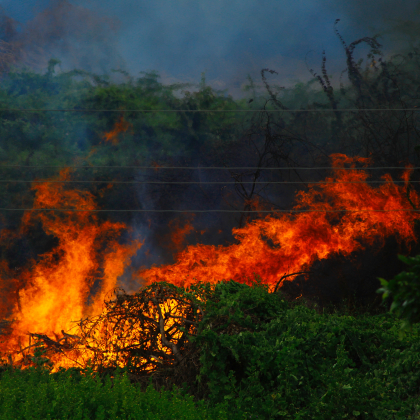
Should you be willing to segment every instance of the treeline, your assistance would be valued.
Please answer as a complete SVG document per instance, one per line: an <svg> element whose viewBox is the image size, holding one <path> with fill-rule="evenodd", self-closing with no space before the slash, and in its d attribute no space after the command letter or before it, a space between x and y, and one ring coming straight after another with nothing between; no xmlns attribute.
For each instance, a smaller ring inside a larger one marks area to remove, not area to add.
<svg viewBox="0 0 420 420"><path fill-rule="evenodd" d="M120 70L120 83L112 82L109 75L100 76L83 71L56 72L58 60L51 59L45 74L38 74L28 70L14 70L3 76L0 88L1 117L0 138L0 163L12 165L73 165L78 162L82 165L150 166L153 161L162 165L197 166L255 166L262 169L267 166L296 167L315 164L329 166L328 155L336 152L370 157L377 166L397 166L418 161L418 136L416 124L418 113L406 111L385 111L391 109L404 109L418 106L418 83L416 77L420 55L417 50L405 56L395 57L386 62L381 59L380 44L373 38L361 38L347 46L337 31L347 55L347 72L350 84L336 92L330 83L324 54L321 76L310 69L314 77L309 83L297 83L292 90L269 85L266 74L275 70L263 69L261 73L265 94L259 94L252 78L244 88L249 97L235 101L223 91L217 91L206 85L204 73L198 92L189 92L190 84L161 85L157 72L146 73L137 79ZM91 179L124 180L139 175L137 170L107 170L84 170L75 174L75 179ZM31 197L25 185L12 185L1 196L1 207L14 207L18 204L31 205ZM35 179L53 176L57 169L19 169L15 171L2 169L2 177ZM384 109L383 112L267 112L292 109ZM354 48L363 41L372 47L366 65L362 70L363 58L356 63L353 57ZM119 109L140 110L215 110L227 112L104 112ZM82 109L96 112L19 112L6 109ZM121 133L112 142L103 136L114 129L123 114L126 123ZM165 172L168 179L193 178L197 173ZM126 195L125 189L120 187L117 194ZM115 202L119 199L111 194L108 199ZM140 203L125 202L129 208ZM252 113L230 111L252 110ZM313 89L318 82L321 90Z"/></svg>

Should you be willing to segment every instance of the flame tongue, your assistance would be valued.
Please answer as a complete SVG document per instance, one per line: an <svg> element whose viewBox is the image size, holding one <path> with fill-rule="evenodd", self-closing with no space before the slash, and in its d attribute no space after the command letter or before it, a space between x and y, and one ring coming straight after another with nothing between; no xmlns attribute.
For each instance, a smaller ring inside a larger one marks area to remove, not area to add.
<svg viewBox="0 0 420 420"><path fill-rule="evenodd" d="M178 255L177 262L172 265L142 270L139 274L149 282L165 280L178 285L188 285L198 280L213 282L228 279L249 283L257 273L266 284L274 285L283 274L302 271L318 259L326 259L334 253L346 255L363 248L363 244L372 244L378 240L383 241L387 236L395 235L399 241L409 243L416 240L413 222L420 216L415 212L393 210L413 208L406 195L406 186L399 187L393 183L389 175L384 177L385 183L376 189L365 182L368 176L365 171L356 169L336 169L333 177L325 179L326 183L310 187L309 191L298 193L294 210L315 210L310 212L283 214L276 218L270 216L255 221L240 229L233 229L234 236L240 243L227 246L212 246L204 245L190 246ZM344 168L344 164L350 164L354 168L356 163L369 163L367 159L336 154L332 156L332 166ZM417 207L419 202L418 194L411 192L411 202ZM407 171L403 176L404 180L408 181ZM353 212L341 212L341 210L356 210Z"/></svg>
<svg viewBox="0 0 420 420"><path fill-rule="evenodd" d="M126 226L121 223L99 222L95 214L91 212L27 212L23 219L22 233L27 232L35 219L40 219L45 232L54 235L58 240L58 246L41 256L39 260L20 274L19 283L24 285L18 292L18 299L13 316L13 334L2 346L0 350L18 349L22 340L27 341L27 332L35 332L53 336L64 330L68 330L75 326L73 322L87 316L101 312L105 293L116 286L117 278L122 275L130 257L143 245L138 242L124 246L118 244L117 239L120 233ZM36 195L34 208L73 208L91 210L96 208L91 193L76 191L65 191L63 184L49 182L35 185ZM60 172L60 179L68 179L68 170ZM105 246L104 256L100 256L100 251Z"/></svg>

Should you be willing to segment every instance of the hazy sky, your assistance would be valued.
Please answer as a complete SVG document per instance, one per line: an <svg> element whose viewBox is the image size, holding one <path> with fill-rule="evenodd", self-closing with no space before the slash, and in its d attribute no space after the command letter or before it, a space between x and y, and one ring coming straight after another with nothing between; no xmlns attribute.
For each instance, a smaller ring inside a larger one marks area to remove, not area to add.
<svg viewBox="0 0 420 420"><path fill-rule="evenodd" d="M247 82L246 78L249 73L257 83L261 83L260 70L267 67L278 72L279 76L270 76L268 80L287 87L292 85L294 80L308 81L312 77L305 63L305 56L309 67L321 75L322 49L326 52L328 74L333 74L333 85L338 86L339 73L346 68L346 58L342 44L334 32L334 19L340 19L336 27L348 45L355 40L400 26L379 40L385 58L409 47L409 37L401 33L405 31L417 37L420 31L420 7L418 1L408 0L397 2L393 0L154 0L50 0L0 0L6 14L21 23L21 32L32 22L32 31L47 30L52 21L47 19L35 20L47 9L66 2L67 8L58 8L53 16L64 26L68 23L68 29L61 34L49 34L56 39L46 44L47 52L63 60L63 68L81 66L101 55L101 68L120 66L136 76L141 71L158 70L162 82L188 81L199 84L201 72L206 71L206 82L217 89L226 89L235 97L241 96L241 85ZM58 48L60 35L75 46L71 54ZM365 57L370 48L366 43L356 47L355 58ZM91 18L97 21L91 32L87 29ZM77 60L77 50L87 58ZM112 20L112 31L107 29ZM84 36L77 38L77 34L83 32ZM345 74L342 81L347 82Z"/></svg>

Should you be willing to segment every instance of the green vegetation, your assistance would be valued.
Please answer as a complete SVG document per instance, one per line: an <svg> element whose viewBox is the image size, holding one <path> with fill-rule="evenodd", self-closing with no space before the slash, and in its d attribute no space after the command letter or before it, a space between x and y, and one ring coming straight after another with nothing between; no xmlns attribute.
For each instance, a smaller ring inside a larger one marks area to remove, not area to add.
<svg viewBox="0 0 420 420"><path fill-rule="evenodd" d="M213 288L203 285L187 289L175 288L185 297L206 293L207 299L202 308L204 312L196 333L189 339L199 350L199 376L191 378L190 384L199 382L207 390L200 399L186 384L157 390L150 384L146 390L134 381L131 385L129 368L102 375L89 368L82 370L71 369L50 375L46 358L37 357L38 366L23 371L4 368L0 381L0 418L4 419L149 418L164 419L168 418L293 419L324 420L339 419L412 419L420 408L419 397L420 373L420 329L417 323L402 339L399 335L400 321L394 314L383 312L374 315L362 312L324 311L319 308L309 308L305 302L288 303L280 293L270 293L259 281L250 286L231 281L219 283ZM149 379L160 374L156 370Z"/></svg>
<svg viewBox="0 0 420 420"><path fill-rule="evenodd" d="M386 300L392 298L392 304L389 310L404 320L401 325L402 335L406 331L411 329L413 324L420 322L420 255L413 257L407 257L399 255L399 259L408 265L408 271L404 271L397 275L389 281L381 278L379 279L383 287L378 290L378 293L383 293L383 299Z"/></svg>
<svg viewBox="0 0 420 420"><path fill-rule="evenodd" d="M260 198L263 203L284 209L284 203L271 203L272 197L284 197L279 186L272 186L268 195L244 184L245 174L230 174L236 182L237 200L227 194L222 198L211 195L220 187L204 187L182 195L184 186L159 185L147 191L142 202L131 185L122 184L104 193L109 181L127 181L139 176L136 168L106 169L89 167L103 165L149 166L154 163L170 166L250 166L258 168L252 174L254 181L300 181L305 188L308 181L317 181L315 174L305 179L296 172L279 171L274 175L262 175L265 167L329 166L328 155L336 152L371 157L376 166L399 166L410 162L419 167L419 137L414 113L406 111L363 113L269 113L279 109L372 108L411 108L416 106L418 52L408 54L398 68L391 59L376 66L379 45L375 39L365 38L345 48L351 86L333 92L323 59L322 75L305 84L297 83L294 89L270 88L265 78L266 68L261 74L269 97L257 96L253 80L244 89L252 93L252 106L247 99L236 101L206 86L204 75L198 92L188 92L185 85L161 86L154 71L136 80L126 74L124 83L112 83L109 77L78 71L56 74L53 59L44 75L16 69L3 76L0 88L0 161L2 165L22 165L85 166L71 175L73 181L92 180L100 183L73 184L94 194L99 208L150 209L146 196L160 197L155 202L156 208L172 208L181 201L190 209L198 201L206 208L237 208L247 215L251 198ZM188 302L195 302L204 289L206 298L202 319L195 324L196 330L184 344L186 350L195 349L184 358L181 368L189 377L176 383L177 375L169 376L167 366L148 375L154 384L145 389L137 383L131 367L105 375L99 374L101 366L50 374L48 358L36 353L32 361L37 367L21 370L5 366L0 374L0 419L229 419L263 419L330 420L334 419L391 420L413 418L419 411L420 353L418 301L419 260L405 258L412 270L388 282L382 279L384 297L394 297L393 313L337 310L327 311L302 303L288 303L281 293L270 293L257 281L252 287L230 281L218 284L214 289L199 286L187 290L171 287ZM22 212L9 212L2 215L1 267L3 279L2 290L16 296L24 282L13 271L31 264L38 255L52 249L54 242L35 224L19 231ZM32 208L35 193L29 184L11 182L0 191L0 208ZM57 175L58 168L0 167L0 178L24 180L45 179ZM115 142L106 141L104 135L115 127L123 113L105 111L114 109L185 110L171 113L124 112L127 129L122 131ZM372 47L370 64L361 72L361 61L354 63L352 49L362 40ZM139 179L171 181L196 181L195 174L178 173L159 176L155 174ZM6 109L72 109L103 110L92 112L19 112ZM245 113L201 113L184 111L253 109L251 116ZM99 218L127 221L127 215L100 213ZM411 329L401 336L398 315L404 316ZM321 91L310 90L316 80L322 87ZM383 173L379 171L371 179L378 180ZM184 97L173 94L180 89Z"/></svg>
<svg viewBox="0 0 420 420"><path fill-rule="evenodd" d="M210 392L209 399L214 403L229 401L232 412L241 411L269 419L407 419L419 408L420 358L419 327L414 327L412 332L403 339L399 338L399 322L393 315L386 313L371 315L360 313L320 313L301 304L290 307L276 294L270 294L262 287L250 288L244 285L230 282L217 285L214 297L208 304L201 331L195 339L203 351L200 360L202 364L201 375L206 378Z"/></svg>
<svg viewBox="0 0 420 420"><path fill-rule="evenodd" d="M228 420L226 409L220 406L205 408L203 404L193 402L193 398L176 390L157 392L151 384L144 393L137 387L131 385L126 375L118 374L115 378L102 381L89 374L82 375L74 370L61 371L50 375L47 371L32 368L26 371L4 371L0 381L0 419L5 420L35 420L58 419L81 420L129 419L159 420L166 419L203 420Z"/></svg>

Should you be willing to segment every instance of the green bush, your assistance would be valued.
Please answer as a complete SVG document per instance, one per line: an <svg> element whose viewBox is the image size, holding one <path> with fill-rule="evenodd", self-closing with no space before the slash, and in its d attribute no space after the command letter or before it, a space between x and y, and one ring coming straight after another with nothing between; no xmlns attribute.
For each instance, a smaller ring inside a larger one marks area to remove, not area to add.
<svg viewBox="0 0 420 420"><path fill-rule="evenodd" d="M209 400L211 404L228 402L232 413L239 412L265 419L379 419L405 419L416 410L420 380L420 343L417 328L403 340L398 337L398 321L393 314L351 316L340 314L321 314L302 305L291 308L276 294L270 294L261 287L250 287L231 282L217 284L213 299L206 304L206 312L201 329L193 340L201 346L201 380L206 380L210 390Z"/></svg>
<svg viewBox="0 0 420 420"><path fill-rule="evenodd" d="M378 289L378 293L383 293L383 299L386 300L392 298L393 300L390 310L398 316L403 319L402 326L402 332L411 328L412 324L420 322L420 255L413 257L406 257L399 254L398 258L409 266L408 271L404 271L397 275L391 281L386 281L385 279L379 278L382 288Z"/></svg>

